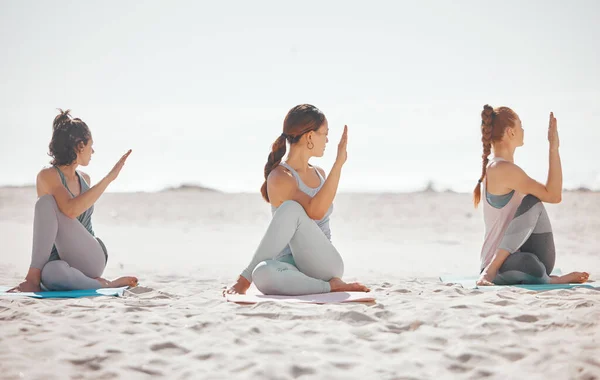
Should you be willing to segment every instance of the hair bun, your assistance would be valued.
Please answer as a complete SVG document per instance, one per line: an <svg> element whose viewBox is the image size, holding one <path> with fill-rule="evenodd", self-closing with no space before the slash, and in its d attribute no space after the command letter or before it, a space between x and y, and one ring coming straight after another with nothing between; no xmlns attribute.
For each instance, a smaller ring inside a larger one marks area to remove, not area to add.
<svg viewBox="0 0 600 380"><path fill-rule="evenodd" d="M53 123L53 127L55 130L59 128L72 119L70 113L70 109L68 109L64 111L63 110L59 108L59 113L55 118Z"/></svg>

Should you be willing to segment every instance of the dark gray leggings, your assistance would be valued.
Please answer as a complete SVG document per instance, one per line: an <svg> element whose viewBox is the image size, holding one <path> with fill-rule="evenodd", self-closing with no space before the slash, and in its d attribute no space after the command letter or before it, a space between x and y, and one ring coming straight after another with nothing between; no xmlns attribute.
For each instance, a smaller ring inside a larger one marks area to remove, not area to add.
<svg viewBox="0 0 600 380"><path fill-rule="evenodd" d="M106 256L99 241L76 219L69 218L60 211L54 197L50 195L45 195L39 198L35 206L33 236L32 259L31 268L41 269L42 284L49 290L63 290L96 289L101 287L101 283L93 278L101 277L106 264ZM48 261L54 244L62 260Z"/></svg>
<svg viewBox="0 0 600 380"><path fill-rule="evenodd" d="M555 264L555 248L550 221L543 203L536 197L532 195L527 195L523 199L507 229L498 249L509 251L510 255L500 268L493 283L500 285L523 284L542 284L550 282L550 276Z"/></svg>

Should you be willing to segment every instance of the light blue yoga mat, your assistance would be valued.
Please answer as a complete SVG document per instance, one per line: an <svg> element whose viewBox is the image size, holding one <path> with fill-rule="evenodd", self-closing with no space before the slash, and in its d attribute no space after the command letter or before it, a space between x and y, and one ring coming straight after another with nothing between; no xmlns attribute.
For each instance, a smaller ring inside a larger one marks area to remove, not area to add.
<svg viewBox="0 0 600 380"><path fill-rule="evenodd" d="M22 297L45 298L75 298L101 296L115 296L120 297L128 287L95 289L66 291L50 291L32 292L10 293L6 292L13 287L0 286L0 297Z"/></svg>
<svg viewBox="0 0 600 380"><path fill-rule="evenodd" d="M600 283L593 282L589 282L581 284L576 283L570 284L530 284L508 285L482 286L477 286L476 282L480 276L469 276L447 275L439 276L440 281L447 284L460 284L463 288L470 289L476 289L484 291L496 291L503 288L510 287L516 287L534 291L544 291L560 289L569 289L577 287L600 289ZM559 269L555 269L550 275L561 275L562 271Z"/></svg>

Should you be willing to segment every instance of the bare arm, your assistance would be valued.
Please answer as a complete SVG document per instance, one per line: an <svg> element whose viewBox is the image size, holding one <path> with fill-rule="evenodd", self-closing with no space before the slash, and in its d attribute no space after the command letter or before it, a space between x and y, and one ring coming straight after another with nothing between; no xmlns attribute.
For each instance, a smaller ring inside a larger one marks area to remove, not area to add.
<svg viewBox="0 0 600 380"><path fill-rule="evenodd" d="M131 151L128 151L117 163L108 175L86 192L79 195L73 198L71 196L63 185L57 172L54 168L43 169L38 175L36 181L37 182L38 196L50 194L54 197L61 212L71 218L75 218L91 207L100 197L104 192L110 183L116 179L119 173ZM87 178L89 185L89 176L85 175Z"/></svg>
<svg viewBox="0 0 600 380"><path fill-rule="evenodd" d="M320 191L312 198L299 189L295 180L292 176L282 169L277 169L271 172L267 181L267 189L271 204L276 207L288 200L293 200L301 204L310 218L315 220L319 220L323 218L335 198L341 173L341 166L334 165L333 169L323 185Z"/></svg>
<svg viewBox="0 0 600 380"><path fill-rule="evenodd" d="M559 138L557 128L557 121L552 112L550 115L550 122L548 131L549 149L549 169L546 187L548 188L550 192L558 196L556 197L557 203L561 201L563 181L562 171L562 167L559 152Z"/></svg>
<svg viewBox="0 0 600 380"><path fill-rule="evenodd" d="M499 249L494 255L491 262L485 267L480 276L480 278L477 282L477 285L493 285L493 281L497 275L498 271L506 259L509 257L510 253L507 251Z"/></svg>
<svg viewBox="0 0 600 380"><path fill-rule="evenodd" d="M267 180L267 189L271 204L276 207L287 200L293 200L301 204L310 218L316 220L322 219L333 202L336 195L341 175L342 168L346 160L347 156L346 150L347 144L347 128L346 126L338 147L338 155L336 160L320 191L312 198L300 190L293 178L281 169L277 169L272 171ZM324 175L323 169L317 169Z"/></svg>
<svg viewBox="0 0 600 380"><path fill-rule="evenodd" d="M71 196L61 182L58 174L53 167L48 169L44 169L38 174L37 179L38 195L50 194L54 197L61 212L70 218L75 218L91 207L98 199L106 189L110 182L106 177L96 185L90 188L90 190L73 198Z"/></svg>
<svg viewBox="0 0 600 380"><path fill-rule="evenodd" d="M542 201L549 203L559 203L562 198L562 173L561 162L558 148L559 144L555 118L551 113L550 120L550 124L548 132L549 145L549 170L546 185L544 185L531 178L519 167L513 163L505 162L498 163L490 172L490 178L501 183L505 183L508 188L513 189L521 193L534 195Z"/></svg>

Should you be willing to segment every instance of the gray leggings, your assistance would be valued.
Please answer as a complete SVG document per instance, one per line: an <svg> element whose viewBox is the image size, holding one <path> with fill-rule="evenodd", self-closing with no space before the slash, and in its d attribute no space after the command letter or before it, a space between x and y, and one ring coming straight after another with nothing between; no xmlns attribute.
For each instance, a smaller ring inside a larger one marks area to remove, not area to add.
<svg viewBox="0 0 600 380"><path fill-rule="evenodd" d="M69 218L60 211L54 197L50 195L45 195L39 198L35 206L33 236L33 243L31 268L41 269L42 284L49 290L64 290L97 289L101 287L101 283L93 278L101 277L106 264L106 256L99 241L76 219ZM54 244L59 252L61 260L48 261Z"/></svg>
<svg viewBox="0 0 600 380"><path fill-rule="evenodd" d="M510 255L500 268L493 283L500 285L523 284L542 284L550 282L550 276L555 264L555 247L551 225L543 203L536 197L528 194L522 201L508 227L504 237L498 248L508 251Z"/></svg>
<svg viewBox="0 0 600 380"><path fill-rule="evenodd" d="M331 292L329 280L343 275L344 265L341 257L336 249L316 223L306 213L303 207L295 201L286 201L275 211L273 218L248 267L242 272L242 276L254 283L263 294L276 295L302 295ZM273 259L289 244L295 264Z"/></svg>

